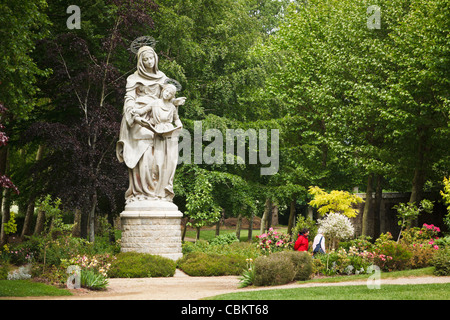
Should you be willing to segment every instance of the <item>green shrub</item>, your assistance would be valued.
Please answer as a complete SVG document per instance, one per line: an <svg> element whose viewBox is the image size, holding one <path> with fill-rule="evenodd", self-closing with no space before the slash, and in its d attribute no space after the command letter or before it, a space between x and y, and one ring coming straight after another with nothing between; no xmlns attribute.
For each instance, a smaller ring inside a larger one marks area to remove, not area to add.
<svg viewBox="0 0 450 320"><path fill-rule="evenodd" d="M311 277L313 270L313 260L310 254L306 252L292 251L283 251L272 254L275 255L283 255L288 257L293 264L295 273L294 280L303 281L307 280Z"/></svg>
<svg viewBox="0 0 450 320"><path fill-rule="evenodd" d="M215 245L210 245L207 241L200 240L194 243L190 242L185 242L182 247L182 251L184 255L192 252L196 252L213 253L221 255L234 255L242 257L244 260L248 258L252 258L254 259L260 255L260 252L255 244L246 242L233 242L229 244Z"/></svg>
<svg viewBox="0 0 450 320"><path fill-rule="evenodd" d="M10 266L8 262L2 262L0 265L0 280L6 280L10 269Z"/></svg>
<svg viewBox="0 0 450 320"><path fill-rule="evenodd" d="M255 269L254 286L265 286L280 285L288 283L293 281L296 275L296 269L291 259L288 255L284 254L270 254L272 255L258 257L255 261Z"/></svg>
<svg viewBox="0 0 450 320"><path fill-rule="evenodd" d="M242 271L246 266L245 257L231 254L226 255L214 253L198 252L190 252L178 260L178 267L184 271L187 274L191 276L212 276L235 275L240 275Z"/></svg>
<svg viewBox="0 0 450 320"><path fill-rule="evenodd" d="M431 265L435 266L434 274L438 276L450 276L450 248L446 247L445 249L441 249L435 254L433 260L432 258Z"/></svg>
<svg viewBox="0 0 450 320"><path fill-rule="evenodd" d="M398 243L392 240L390 234L389 237L384 238L380 236L375 242L375 248L374 252L377 254L377 258L374 261L375 264L381 267L386 271L403 270L409 265L411 258L413 254L410 247L407 245L402 243ZM392 258L384 260L384 256Z"/></svg>
<svg viewBox="0 0 450 320"><path fill-rule="evenodd" d="M447 237L444 237L437 239L434 240L436 245L441 249L448 247L450 247L450 236L445 236Z"/></svg>
<svg viewBox="0 0 450 320"><path fill-rule="evenodd" d="M306 218L300 214L297 219L295 227L292 230L291 234L294 241L297 239L298 235L301 231L301 230L305 228L309 230L309 239L314 239L318 232L318 227L316 221L315 221L309 217L307 218Z"/></svg>
<svg viewBox="0 0 450 320"><path fill-rule="evenodd" d="M234 242L238 242L239 240L236 235L235 233L228 233L226 234L225 234L217 236L211 240L209 242L210 245L225 245L230 244Z"/></svg>
<svg viewBox="0 0 450 320"><path fill-rule="evenodd" d="M358 237L358 238L343 242L340 242L339 245L340 248L343 248L349 251L351 247L356 247L360 252L365 251L372 251L373 245L371 242L372 238L369 236L364 236L362 235Z"/></svg>
<svg viewBox="0 0 450 320"><path fill-rule="evenodd" d="M176 262L170 259L163 257L144 253L130 252L123 252L116 255L116 259L112 263L108 273L111 278L131 278L154 277L170 277L174 275L176 268Z"/></svg>
<svg viewBox="0 0 450 320"><path fill-rule="evenodd" d="M411 246L410 249L412 255L408 265L408 268L414 269L421 268L429 267L434 256L437 252L438 250L435 249L429 246L423 246L417 245L415 246Z"/></svg>

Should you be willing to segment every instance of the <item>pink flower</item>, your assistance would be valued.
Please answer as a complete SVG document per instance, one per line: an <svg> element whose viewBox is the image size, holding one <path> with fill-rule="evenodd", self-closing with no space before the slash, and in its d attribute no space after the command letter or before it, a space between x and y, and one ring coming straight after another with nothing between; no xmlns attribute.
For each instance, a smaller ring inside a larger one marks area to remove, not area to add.
<svg viewBox="0 0 450 320"><path fill-rule="evenodd" d="M433 245L434 244L434 240L432 238L428 243L428 244Z"/></svg>
<svg viewBox="0 0 450 320"><path fill-rule="evenodd" d="M436 245L434 245L433 248L437 250L440 248Z"/></svg>

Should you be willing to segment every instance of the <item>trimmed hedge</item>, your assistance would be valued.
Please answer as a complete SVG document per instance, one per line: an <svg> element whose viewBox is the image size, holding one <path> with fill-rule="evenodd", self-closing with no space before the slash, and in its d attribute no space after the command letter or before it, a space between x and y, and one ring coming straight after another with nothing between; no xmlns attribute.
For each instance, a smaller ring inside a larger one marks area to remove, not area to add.
<svg viewBox="0 0 450 320"><path fill-rule="evenodd" d="M240 275L246 267L246 261L242 256L234 255L223 255L214 253L196 252L191 252L186 254L180 259L178 261L178 267L190 276L212 276L235 275Z"/></svg>
<svg viewBox="0 0 450 320"><path fill-rule="evenodd" d="M439 249L437 253L435 254L431 264L435 267L434 274L438 276L450 276L450 247L447 247L443 249Z"/></svg>
<svg viewBox="0 0 450 320"><path fill-rule="evenodd" d="M255 271L254 286L267 286L287 284L288 283L297 280L306 280L310 278L313 270L313 261L311 256L307 252L287 251L282 251L266 256L261 256L255 260Z"/></svg>
<svg viewBox="0 0 450 320"><path fill-rule="evenodd" d="M123 252L116 255L116 259L111 264L108 274L110 278L132 278L155 277L171 277L175 274L176 266L176 262L170 259L155 255L133 252Z"/></svg>
<svg viewBox="0 0 450 320"><path fill-rule="evenodd" d="M294 269L295 273L294 280L297 281L304 281L310 279L313 272L313 260L310 254L306 252L292 251L285 251L279 252L274 254L279 254L286 255L294 265Z"/></svg>

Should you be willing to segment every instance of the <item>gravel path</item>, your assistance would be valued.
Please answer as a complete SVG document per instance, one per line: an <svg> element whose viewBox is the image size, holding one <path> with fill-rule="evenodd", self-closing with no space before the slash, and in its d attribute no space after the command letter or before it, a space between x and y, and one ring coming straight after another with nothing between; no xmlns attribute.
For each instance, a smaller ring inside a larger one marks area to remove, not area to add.
<svg viewBox="0 0 450 320"><path fill-rule="evenodd" d="M221 294L242 291L296 288L301 287L328 286L366 285L366 280L354 281L335 283L307 283L303 284L295 283L279 286L248 288L238 289L239 277L235 276L207 277L190 277L178 269L173 277L163 278L146 278L132 279L118 278L109 280L109 285L107 290L98 292L81 289L77 290L72 290L74 296L50 297L30 297L24 299L37 300L148 300L196 300ZM444 277L437 277L429 276L427 277L417 277L390 279L382 279L380 284L418 284L441 283L450 283L450 276Z"/></svg>

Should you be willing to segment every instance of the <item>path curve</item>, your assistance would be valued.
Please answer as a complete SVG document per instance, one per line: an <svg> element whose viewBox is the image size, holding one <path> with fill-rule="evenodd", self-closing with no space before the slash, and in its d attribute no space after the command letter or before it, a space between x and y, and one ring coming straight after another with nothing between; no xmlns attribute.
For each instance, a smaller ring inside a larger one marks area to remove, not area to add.
<svg viewBox="0 0 450 320"><path fill-rule="evenodd" d="M239 284L239 276L193 277L189 276L177 269L174 277L160 278L140 278L136 279L122 278L117 278L109 279L109 285L107 291L72 290L74 296L44 297L30 297L21 299L34 300L196 300L221 294L243 291L262 290L283 289L304 287L331 286L365 285L368 280L363 280L333 283L294 283L278 286L262 287L238 288ZM419 284L442 283L450 283L450 276L441 277L429 276L424 277L414 277L391 279L381 279L381 285L386 284Z"/></svg>

